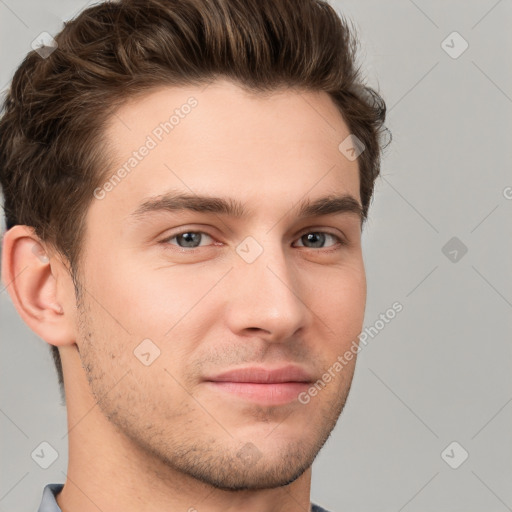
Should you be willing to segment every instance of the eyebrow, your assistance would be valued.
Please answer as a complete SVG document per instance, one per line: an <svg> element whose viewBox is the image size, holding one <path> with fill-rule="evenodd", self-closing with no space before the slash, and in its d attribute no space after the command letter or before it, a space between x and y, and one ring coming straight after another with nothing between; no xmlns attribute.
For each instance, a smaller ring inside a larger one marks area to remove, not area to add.
<svg viewBox="0 0 512 512"><path fill-rule="evenodd" d="M236 199L192 194L175 191L171 191L166 194L147 198L130 214L130 218L141 219L151 213L164 211L177 212L186 210L203 213L211 213L240 218L245 218L250 216L252 212L246 209L245 205ZM319 198L312 201L307 198L301 201L296 208L298 218L317 217L315 216L348 214L358 216L362 225L366 218L360 202L348 193L342 195L331 195Z"/></svg>

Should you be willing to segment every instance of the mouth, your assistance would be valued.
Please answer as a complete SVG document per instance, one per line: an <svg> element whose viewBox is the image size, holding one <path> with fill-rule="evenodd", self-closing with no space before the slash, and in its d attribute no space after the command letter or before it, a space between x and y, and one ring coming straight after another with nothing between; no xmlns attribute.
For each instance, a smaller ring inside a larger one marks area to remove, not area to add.
<svg viewBox="0 0 512 512"><path fill-rule="evenodd" d="M301 367L292 365L277 368L257 367L248 367L235 369L204 379L205 383L213 390L220 393L225 393L243 400L254 402L263 405L283 405L297 400L299 394L307 389L314 381L313 377Z"/></svg>

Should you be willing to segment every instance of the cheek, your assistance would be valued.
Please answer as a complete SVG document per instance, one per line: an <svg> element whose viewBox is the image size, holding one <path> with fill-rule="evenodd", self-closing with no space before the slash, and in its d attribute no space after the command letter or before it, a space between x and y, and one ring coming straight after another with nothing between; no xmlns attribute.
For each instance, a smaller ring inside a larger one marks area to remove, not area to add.
<svg viewBox="0 0 512 512"><path fill-rule="evenodd" d="M315 310L331 318L336 317L341 321L362 321L366 304L366 277L363 265L352 265L335 269L331 269L317 273L316 275L312 274L305 285L304 292L306 297L311 297L310 301L314 301Z"/></svg>
<svg viewBox="0 0 512 512"><path fill-rule="evenodd" d="M316 283L306 295L309 299L307 303L323 322L326 335L331 338L339 350L348 343L349 345L360 333L363 325L366 302L366 279L363 264L339 269L331 275L329 279L316 279Z"/></svg>
<svg viewBox="0 0 512 512"><path fill-rule="evenodd" d="M158 268L154 268L154 263L146 265L139 261L130 266L130 256L115 261L105 262L98 271L91 273L90 287L98 301L105 309L104 314L99 314L109 322L113 319L135 338L153 338L163 340L172 336L175 331L181 332L189 326L200 327L201 323L211 322L211 302L208 298L208 292L223 276L225 269L212 268L205 270L196 265L182 266L169 264L162 259Z"/></svg>
<svg viewBox="0 0 512 512"><path fill-rule="evenodd" d="M347 277L342 285L336 292L339 297L339 305L342 318L346 323L358 328L358 335L363 322L366 303L366 280L363 272L362 274L354 274Z"/></svg>

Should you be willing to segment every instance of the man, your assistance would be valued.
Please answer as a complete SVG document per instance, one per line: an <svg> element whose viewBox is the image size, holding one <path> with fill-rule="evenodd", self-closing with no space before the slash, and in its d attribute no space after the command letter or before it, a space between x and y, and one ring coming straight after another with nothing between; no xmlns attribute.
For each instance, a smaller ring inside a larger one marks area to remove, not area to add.
<svg viewBox="0 0 512 512"><path fill-rule="evenodd" d="M95 5L64 26L53 47L30 53L15 74L0 124L0 167L8 230L3 239L2 278L21 317L52 348L68 411L69 460L66 483L46 485L39 512L140 511L281 511L324 510L310 502L311 465L336 424L348 396L356 358L339 359L353 346L362 328L366 299L366 284L360 235L379 171L385 104L378 94L364 85L355 65L356 41L347 24L328 4L317 0L129 0Z"/></svg>

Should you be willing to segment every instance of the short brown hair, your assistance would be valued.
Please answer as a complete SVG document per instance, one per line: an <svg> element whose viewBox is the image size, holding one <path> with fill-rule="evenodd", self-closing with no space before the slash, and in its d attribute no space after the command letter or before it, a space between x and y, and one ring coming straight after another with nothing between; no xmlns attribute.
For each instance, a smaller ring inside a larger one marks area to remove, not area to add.
<svg viewBox="0 0 512 512"><path fill-rule="evenodd" d="M67 258L76 287L86 212L93 198L93 191L111 172L109 149L101 135L110 117L127 99L165 85L173 86L206 84L218 77L228 78L252 92L271 92L283 86L328 93L339 109L349 129L366 146L359 158L360 192L365 219L379 172L383 133L386 109L385 102L377 92L365 84L356 63L358 44L354 28L324 0L121 0L92 6L67 23L55 39L58 48L44 59L36 50L29 52L15 73L2 108L0 124L0 180L3 191L7 229L17 224L32 226L39 238ZM64 398L62 368L58 348L51 346L61 391Z"/></svg>

